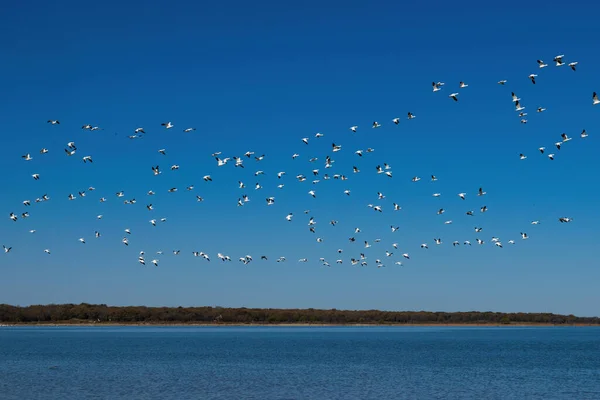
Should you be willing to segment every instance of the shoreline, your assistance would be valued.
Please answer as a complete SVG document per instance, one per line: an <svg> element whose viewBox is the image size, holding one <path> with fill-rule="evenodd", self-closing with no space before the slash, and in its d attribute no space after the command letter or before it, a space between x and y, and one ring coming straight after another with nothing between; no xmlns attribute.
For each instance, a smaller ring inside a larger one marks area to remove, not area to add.
<svg viewBox="0 0 600 400"><path fill-rule="evenodd" d="M579 317L571 314L565 315L543 312L503 312L481 311L448 312L438 311L411 311L357 310L322 309L222 307L218 306L159 307L137 306L114 306L84 303L75 303L19 306L0 303L0 325L47 325L60 326L95 325L112 326L288 326L295 327L344 326L472 326L600 326L600 316L590 317Z"/></svg>
<svg viewBox="0 0 600 400"><path fill-rule="evenodd" d="M527 327L600 327L598 324L588 324L576 323L572 324L530 323L512 323L508 324L494 323L452 323L448 324L442 323L422 323L414 324L410 323L386 324L334 324L312 323L250 323L246 324L240 323L163 323L158 322L128 323L120 323L68 322L63 322L16 323L0 323L0 327L90 327L233 327L337 327L409 327L413 328L422 327Z"/></svg>

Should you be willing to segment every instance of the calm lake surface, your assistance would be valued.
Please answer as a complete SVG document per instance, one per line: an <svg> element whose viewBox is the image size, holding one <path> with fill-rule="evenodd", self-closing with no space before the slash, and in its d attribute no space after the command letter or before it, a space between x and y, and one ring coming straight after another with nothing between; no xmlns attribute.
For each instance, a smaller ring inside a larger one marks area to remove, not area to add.
<svg viewBox="0 0 600 400"><path fill-rule="evenodd" d="M0 398L4 400L23 399L387 399L600 399L600 327L537 328L451 327L99 327L0 327Z"/></svg>

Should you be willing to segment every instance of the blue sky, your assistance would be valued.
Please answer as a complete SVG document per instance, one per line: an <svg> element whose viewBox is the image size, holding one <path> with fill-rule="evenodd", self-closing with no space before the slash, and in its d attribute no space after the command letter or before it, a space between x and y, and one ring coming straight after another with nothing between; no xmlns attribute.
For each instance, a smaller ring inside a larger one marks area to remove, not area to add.
<svg viewBox="0 0 600 400"><path fill-rule="evenodd" d="M543 311L597 316L599 273L594 233L600 218L593 201L597 196L598 108L592 106L591 93L598 90L595 5L565 7L552 2L540 7L483 5L477 2L400 4L389 2L305 2L293 6L279 2L223 2L217 3L121 2L47 4L38 0L27 7L8 4L0 17L2 146L0 165L5 172L0 207L0 242L14 249L0 256L0 303L25 304L76 302L148 305L209 305L259 307L305 307L346 309ZM245 160L246 168L218 167L210 154L241 155L248 150L267 155L263 161ZM311 169L348 175L348 181L330 180L311 185ZM528 110L528 124L521 124L510 98L514 90ZM553 56L564 53L566 62L579 61L577 71L552 65ZM160 258L160 267L138 265L138 251L145 250L147 259ZM451 243L481 237L486 245L453 248ZM46 193L52 200L26 208L20 203ZM369 267L350 266L349 259L365 251ZM393 179L375 173L376 164L391 164ZM559 151L553 148L563 131L574 138ZM71 202L66 197L90 186L97 190ZM68 141L76 141L77 155L67 158L63 151ZM121 189L138 203L127 206L114 194ZM317 221L317 233L308 232L306 208ZM140 125L148 132L142 140L127 138ZM553 163L536 150L542 145L557 156ZM211 263L191 256L192 250L210 253ZM32 216L12 222L7 215L26 211ZM221 263L216 257L217 251L232 256L233 263ZM369 147L376 151L359 159L353 151ZM250 253L256 261L245 266L236 259ZM489 243L492 236L500 237L505 246L500 250ZM432 93L431 81L446 82L441 92ZM127 248L121 242L125 227L132 230ZM252 200L244 207L235 206L242 193ZM347 241L356 226L362 229L353 245ZM394 264L405 251L412 256L400 267ZM168 221L153 228L147 220L163 217ZM325 156L334 156L334 168L324 169ZM391 258L384 257L394 241L400 245ZM80 128L87 123L103 128L91 133ZM370 203L383 205L381 215L366 207ZM164 173L153 177L150 166L159 164ZM275 195L276 204L267 208L264 198ZM342 152L331 153L331 142L342 145ZM571 224L559 224L561 215L574 218ZM171 120L176 127L166 131L160 124ZM317 258L326 257L332 268L322 267ZM308 176L307 183L293 179L299 172ZM536 86L528 80L529 73L539 74ZM365 250L362 241L382 240ZM92 155L94 164L83 164L83 155ZM377 257L385 261L386 268L375 268ZM475 196L480 186L488 193L483 198ZM539 70L538 57L551 65ZM296 215L291 223L284 220L289 211ZM460 91L456 104L447 95ZM583 128L590 134L585 140L578 137ZM521 241L519 232L527 232L531 239ZM265 177L253 177L256 170L265 170ZM275 263L278 256L287 256L287 263ZM275 176L280 170L288 173L281 181ZM372 121L380 121L382 128L371 129ZM483 215L477 210L485 204L490 210ZM194 133L181 132L185 127L197 127ZM151 199L145 193L151 189L158 193ZM403 208L393 213L393 201ZM45 121L58 118L58 127ZM459 80L470 85L458 90ZM418 117L407 121L409 110ZM306 193L315 188L316 200ZM214 182L201 181L209 173ZM390 224L402 228L392 234ZM20 158L31 152L31 162ZM239 179L248 186L238 190ZM357 134L347 128L359 125ZM456 195L467 192L464 202Z"/></svg>

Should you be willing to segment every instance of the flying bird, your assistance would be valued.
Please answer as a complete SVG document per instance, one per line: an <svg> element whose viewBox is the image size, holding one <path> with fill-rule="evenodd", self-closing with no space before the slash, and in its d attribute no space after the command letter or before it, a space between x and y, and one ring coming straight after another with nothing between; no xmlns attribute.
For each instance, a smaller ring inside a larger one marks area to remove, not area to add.
<svg viewBox="0 0 600 400"><path fill-rule="evenodd" d="M557 67L558 66L562 66L564 65L564 61L561 59L565 56L563 55L558 55L554 57L553 61L555 61Z"/></svg>
<svg viewBox="0 0 600 400"><path fill-rule="evenodd" d="M535 74L531 74L530 73L529 78L533 84L536 84L535 78L538 76Z"/></svg>
<svg viewBox="0 0 600 400"><path fill-rule="evenodd" d="M573 139L569 137L567 137L569 136L565 133L561 133L561 136L563 143L569 141Z"/></svg>

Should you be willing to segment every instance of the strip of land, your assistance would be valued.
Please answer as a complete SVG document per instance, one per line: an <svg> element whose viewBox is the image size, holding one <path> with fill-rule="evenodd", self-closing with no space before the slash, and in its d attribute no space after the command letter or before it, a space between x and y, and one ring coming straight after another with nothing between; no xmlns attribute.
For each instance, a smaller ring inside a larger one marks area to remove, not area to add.
<svg viewBox="0 0 600 400"><path fill-rule="evenodd" d="M55 323L51 322L13 323L4 324L0 323L0 327L23 326L52 327L225 327L317 327L409 327L407 328L429 327L536 327L600 327L598 324L534 324L512 323L505 324L491 323L459 323L453 324L435 323L413 324L400 324L396 323L382 324L331 324L309 323L249 323L245 324L235 323L163 323L157 322L135 323L123 323L80 321L60 321Z"/></svg>
<svg viewBox="0 0 600 400"><path fill-rule="evenodd" d="M61 325L108 326L310 326L550 326L600 326L600 317L583 317L545 313L508 313L471 311L467 312L390 311L369 310L305 309L275 309L207 307L156 307L134 306L110 306L103 304L60 304L34 305L23 307L4 304L0 304L0 325L38 325L57 326Z"/></svg>

